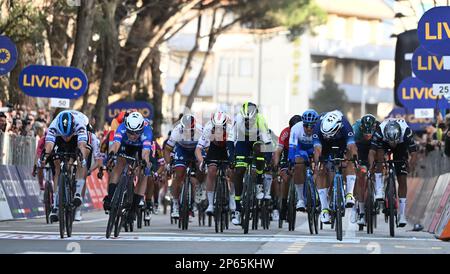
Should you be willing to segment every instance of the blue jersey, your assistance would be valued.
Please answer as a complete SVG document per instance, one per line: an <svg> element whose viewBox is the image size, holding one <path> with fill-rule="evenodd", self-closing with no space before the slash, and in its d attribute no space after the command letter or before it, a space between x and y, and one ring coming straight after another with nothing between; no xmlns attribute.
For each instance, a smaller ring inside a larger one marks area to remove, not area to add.
<svg viewBox="0 0 450 274"><path fill-rule="evenodd" d="M316 124L314 128L313 139L313 143L314 147L318 146L322 146L323 144L336 143L336 141L339 141L344 140L348 144L346 145L355 144L354 134L353 129L351 125L345 117L342 117L342 120L343 126L337 133L334 137L328 139L324 138L322 133L320 129L322 121L322 120Z"/></svg>
<svg viewBox="0 0 450 274"><path fill-rule="evenodd" d="M152 143L153 139L153 134L152 129L148 121L149 120L146 120L144 126L144 130L140 137L135 141L130 140L128 139L128 135L126 133L126 128L125 123L120 124L115 133L113 142L117 142L125 145L134 146L142 146L144 151L145 150L151 150Z"/></svg>

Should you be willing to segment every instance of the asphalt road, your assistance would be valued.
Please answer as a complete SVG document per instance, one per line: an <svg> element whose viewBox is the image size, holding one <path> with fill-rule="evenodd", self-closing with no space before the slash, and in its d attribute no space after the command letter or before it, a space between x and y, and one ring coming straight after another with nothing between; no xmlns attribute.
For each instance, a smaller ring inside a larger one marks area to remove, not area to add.
<svg viewBox="0 0 450 274"><path fill-rule="evenodd" d="M435 239L433 235L426 232L411 232L412 225L396 229L396 238L389 237L388 226L380 215L378 219L378 226L372 235L368 235L365 231L358 231L357 225L349 222L349 208L344 221L344 241L337 241L335 232L328 224L316 235L310 235L305 214L297 213L296 230L289 232L286 223L282 229L278 229L278 223L272 222L269 230L252 230L245 236L241 227L230 224L230 229L221 233L216 234L213 227L203 226L199 226L197 217L191 222L187 231L181 231L176 224L170 224L169 216L161 214L152 216L151 226L128 233L122 232L117 239L108 239L104 237L107 218L103 211L84 212L83 221L74 223L73 234L71 238L60 239L58 224L46 224L44 218L0 222L0 253L4 254L25 253L92 253L96 254L113 253L142 253L153 254L157 253L194 254L296 254L300 253L317 254L340 254L344 253L365 254L375 253L390 254L408 253L435 254L450 254L450 243Z"/></svg>

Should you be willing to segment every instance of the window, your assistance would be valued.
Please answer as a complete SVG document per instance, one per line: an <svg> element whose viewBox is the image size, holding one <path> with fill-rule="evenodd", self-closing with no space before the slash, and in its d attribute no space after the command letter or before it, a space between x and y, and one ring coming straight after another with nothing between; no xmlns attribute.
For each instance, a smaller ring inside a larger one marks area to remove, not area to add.
<svg viewBox="0 0 450 274"><path fill-rule="evenodd" d="M253 60L250 58L239 58L239 76L244 77L252 77L253 75Z"/></svg>
<svg viewBox="0 0 450 274"><path fill-rule="evenodd" d="M230 75L230 76L234 74L233 67L233 61L231 58L221 57L220 59L219 72L219 76L226 76Z"/></svg>

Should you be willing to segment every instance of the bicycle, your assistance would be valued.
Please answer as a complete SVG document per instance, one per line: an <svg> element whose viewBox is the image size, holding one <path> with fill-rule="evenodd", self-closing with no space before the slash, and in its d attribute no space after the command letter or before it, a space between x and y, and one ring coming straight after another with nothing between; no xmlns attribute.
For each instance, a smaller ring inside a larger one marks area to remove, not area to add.
<svg viewBox="0 0 450 274"><path fill-rule="evenodd" d="M383 212L385 215L385 219L386 223L389 223L390 236L395 238L395 227L399 227L398 222L397 209L398 211L398 201L397 196L396 181L395 164L405 164L405 161L397 160L393 160L393 156L392 152L388 149L388 160L383 161L388 167L388 176L385 191L384 208Z"/></svg>
<svg viewBox="0 0 450 274"><path fill-rule="evenodd" d="M260 213L261 224L262 228L266 230L269 229L272 209L272 199L268 199L264 198L262 199L257 201L257 208ZM267 193L266 186L265 182L264 184L263 182L263 193ZM264 179L262 180L265 180L265 176L268 174L264 174Z"/></svg>
<svg viewBox="0 0 450 274"><path fill-rule="evenodd" d="M192 209L193 196L192 193L192 184L191 177L195 175L195 167L193 167L195 162L191 161L190 162L186 169L186 174L180 196L180 210L179 227L183 230L187 230L189 223L189 216Z"/></svg>
<svg viewBox="0 0 450 274"><path fill-rule="evenodd" d="M288 229L289 231L293 231L295 230L296 216L296 205L298 197L297 198L297 193L295 188L294 179L292 175L290 179L289 182L288 192L287 203L287 215ZM291 175L293 174L288 169L288 173Z"/></svg>
<svg viewBox="0 0 450 274"><path fill-rule="evenodd" d="M213 213L216 233L223 232L224 229L228 229L229 205L229 191L227 182L226 177L226 169L230 162L223 160L209 160L208 163L213 163L217 165L218 172L216 178L214 196L214 209Z"/></svg>
<svg viewBox="0 0 450 274"><path fill-rule="evenodd" d="M44 186L44 190L43 201L46 219L46 224L52 223L49 217L51 212L51 210L53 207L53 197L54 193L53 186L53 179L52 170L49 164L48 163L41 169L43 170Z"/></svg>
<svg viewBox="0 0 450 274"><path fill-rule="evenodd" d="M370 171L367 171L366 177L367 183L367 189L365 195L366 199L365 200L365 212L364 212L366 220L366 228L367 234L373 234L373 230L376 225L377 216L378 208L378 203L375 199L375 192L373 180ZM364 225L359 225L359 230L362 231Z"/></svg>
<svg viewBox="0 0 450 274"><path fill-rule="evenodd" d="M304 192L306 196L306 210L308 217L308 221L310 234L318 234L318 223L319 217L321 210L320 205L317 188L316 188L313 177L313 172L311 168L311 165L307 165L306 175L306 179L304 185Z"/></svg>
<svg viewBox="0 0 450 274"><path fill-rule="evenodd" d="M66 230L67 237L71 237L72 233L72 226L73 224L76 206L73 204L73 200L75 192L76 184L75 178L77 167L77 162L70 163L72 159L79 157L80 153L57 152L56 155L61 162L60 166L61 168L61 172L59 176L58 185L58 196L59 194L58 202L59 206L58 213L60 236L63 239Z"/></svg>
<svg viewBox="0 0 450 274"><path fill-rule="evenodd" d="M250 162L250 167L246 169L243 182L243 204L242 225L244 230L244 234L248 234L249 227L250 223L250 219L252 219L252 229L256 231L258 224L258 214L259 210L258 207L258 203L256 200L256 168L254 164L255 157L251 156L248 156L244 158L248 162Z"/></svg>
<svg viewBox="0 0 450 274"><path fill-rule="evenodd" d="M331 159L322 162L332 162L331 172L335 173L333 180L332 193L330 203L331 226L335 228L337 240L342 241L343 234L342 227L342 219L345 215L345 206L344 189L342 168L342 162L347 161L353 161L356 166L356 160L347 160L343 158L338 158L339 148L337 147L332 147L332 153Z"/></svg>
<svg viewBox="0 0 450 274"><path fill-rule="evenodd" d="M121 228L124 227L126 232L130 231L133 232L133 221L130 222L131 207L133 203L134 186L135 172L138 167L145 167L145 162L138 163L137 152L134 158L125 154L119 153L116 157L125 159L127 163L122 173L111 201L111 208L109 212L109 217L106 232L106 238L109 238L112 232L114 226L114 237L118 237L120 233ZM112 166L109 167L109 173L112 169Z"/></svg>

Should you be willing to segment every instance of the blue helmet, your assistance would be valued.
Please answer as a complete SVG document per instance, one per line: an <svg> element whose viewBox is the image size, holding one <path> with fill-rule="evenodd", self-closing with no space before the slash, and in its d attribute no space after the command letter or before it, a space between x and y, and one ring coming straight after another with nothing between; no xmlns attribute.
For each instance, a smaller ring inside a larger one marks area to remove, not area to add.
<svg viewBox="0 0 450 274"><path fill-rule="evenodd" d="M302 116L302 120L304 124L304 125L308 126L308 125L310 126L315 124L319 118L319 117L318 113L315 110L309 109L305 111Z"/></svg>
<svg viewBox="0 0 450 274"><path fill-rule="evenodd" d="M74 116L69 112L63 112L58 116L58 120L57 125L60 133L64 136L71 136L74 131L74 127L75 125L74 120Z"/></svg>

